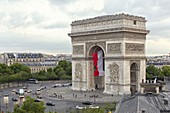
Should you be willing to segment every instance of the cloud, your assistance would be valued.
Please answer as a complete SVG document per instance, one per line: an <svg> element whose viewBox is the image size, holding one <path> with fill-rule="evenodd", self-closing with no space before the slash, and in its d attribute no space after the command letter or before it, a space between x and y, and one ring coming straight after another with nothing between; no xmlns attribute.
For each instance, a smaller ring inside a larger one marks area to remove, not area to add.
<svg viewBox="0 0 170 113"><path fill-rule="evenodd" d="M83 19L90 18L103 15L109 15L113 14L122 13L122 12L134 15L146 17L147 21L147 27L150 31L147 40L147 54L165 53L169 51L168 43L170 35L169 31L170 27L170 11L169 13L170 5L170 1L166 0L149 0L147 1L135 0L77 0L0 0L0 46L0 51L7 51L16 49L18 51L41 51L52 52L56 53L56 51L71 52L71 38L66 35L71 31L70 25L72 21ZM158 47L159 46L163 47L161 51Z"/></svg>
<svg viewBox="0 0 170 113"><path fill-rule="evenodd" d="M146 44L146 51L147 49L146 53L147 55L151 55L164 54L168 54L170 52L168 48L170 48L170 43L169 45L170 39L164 38L160 37L162 38L156 39L157 38L153 39L147 39Z"/></svg>
<svg viewBox="0 0 170 113"><path fill-rule="evenodd" d="M11 33L10 32L10 36L8 33L4 33L2 34L1 32L0 36L0 39L2 39L0 47L0 51L3 52L10 51L17 52L24 51L22 52L35 51L40 51L50 53L48 52L52 51L56 53L57 53L61 52L60 53L63 51L65 53L69 53L71 50L71 46L70 42L71 44L70 38L69 40L61 41L63 40L57 41L49 41L47 42L46 40L42 40L43 38L47 38L47 41L49 37L36 37L36 40L34 36L33 37L29 36L14 34ZM11 38L11 34L14 36L12 37Z"/></svg>

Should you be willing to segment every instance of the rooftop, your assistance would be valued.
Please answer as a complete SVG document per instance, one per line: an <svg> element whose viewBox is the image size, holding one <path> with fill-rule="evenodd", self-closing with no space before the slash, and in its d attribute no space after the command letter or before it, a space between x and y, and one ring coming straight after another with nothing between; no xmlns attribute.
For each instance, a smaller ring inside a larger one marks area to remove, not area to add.
<svg viewBox="0 0 170 113"><path fill-rule="evenodd" d="M90 23L99 22L112 20L127 19L132 20L136 20L146 22L145 17L131 15L122 13L119 14L111 15L110 15L96 16L98 17L91 18L80 20L73 21L71 25L77 25Z"/></svg>

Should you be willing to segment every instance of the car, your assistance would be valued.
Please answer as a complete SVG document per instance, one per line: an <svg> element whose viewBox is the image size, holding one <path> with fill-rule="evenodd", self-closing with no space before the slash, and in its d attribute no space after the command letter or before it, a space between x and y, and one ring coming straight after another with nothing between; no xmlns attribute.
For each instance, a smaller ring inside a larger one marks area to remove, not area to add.
<svg viewBox="0 0 170 113"><path fill-rule="evenodd" d="M18 101L18 99L13 97L12 96L12 101Z"/></svg>
<svg viewBox="0 0 170 113"><path fill-rule="evenodd" d="M92 105L92 102L88 101L84 101L86 102L82 102L82 104L87 105Z"/></svg>
<svg viewBox="0 0 170 113"><path fill-rule="evenodd" d="M55 106L55 103L54 103L50 101L45 103L47 104L45 105L50 106Z"/></svg>
<svg viewBox="0 0 170 113"><path fill-rule="evenodd" d="M90 105L89 108L96 109L98 109L100 107L95 105Z"/></svg>
<svg viewBox="0 0 170 113"><path fill-rule="evenodd" d="M29 87L25 86L24 85L23 89L27 89Z"/></svg>
<svg viewBox="0 0 170 113"><path fill-rule="evenodd" d="M46 89L46 86L42 86L41 88L40 86L40 90Z"/></svg>
<svg viewBox="0 0 170 113"><path fill-rule="evenodd" d="M78 105L77 104L76 109L87 109L85 108L87 107Z"/></svg>
<svg viewBox="0 0 170 113"><path fill-rule="evenodd" d="M62 87L62 84L55 84L51 86L55 88L56 87Z"/></svg>
<svg viewBox="0 0 170 113"><path fill-rule="evenodd" d="M41 91L40 87L38 90L37 88L37 91Z"/></svg>
<svg viewBox="0 0 170 113"><path fill-rule="evenodd" d="M35 102L42 102L43 100L42 99L38 99L38 98L33 101Z"/></svg>
<svg viewBox="0 0 170 113"><path fill-rule="evenodd" d="M16 93L17 91L18 90L14 89L11 91Z"/></svg>
<svg viewBox="0 0 170 113"><path fill-rule="evenodd" d="M16 91L15 94L19 94L19 91Z"/></svg>
<svg viewBox="0 0 170 113"><path fill-rule="evenodd" d="M67 83L62 85L63 87L67 87L71 86L71 83Z"/></svg>
<svg viewBox="0 0 170 113"><path fill-rule="evenodd" d="M41 95L37 95L38 100L39 99L42 99L42 96Z"/></svg>
<svg viewBox="0 0 170 113"><path fill-rule="evenodd" d="M27 93L31 93L33 91L29 89L28 88Z"/></svg>

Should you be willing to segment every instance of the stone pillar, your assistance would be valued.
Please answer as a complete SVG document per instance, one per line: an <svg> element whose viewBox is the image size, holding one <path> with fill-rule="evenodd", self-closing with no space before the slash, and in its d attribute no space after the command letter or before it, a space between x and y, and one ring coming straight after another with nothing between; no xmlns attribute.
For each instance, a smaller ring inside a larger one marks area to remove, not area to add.
<svg viewBox="0 0 170 113"><path fill-rule="evenodd" d="M144 87L141 87L141 94L145 93L144 92Z"/></svg>
<svg viewBox="0 0 170 113"><path fill-rule="evenodd" d="M159 91L159 86L157 86L156 88L156 92L158 95Z"/></svg>

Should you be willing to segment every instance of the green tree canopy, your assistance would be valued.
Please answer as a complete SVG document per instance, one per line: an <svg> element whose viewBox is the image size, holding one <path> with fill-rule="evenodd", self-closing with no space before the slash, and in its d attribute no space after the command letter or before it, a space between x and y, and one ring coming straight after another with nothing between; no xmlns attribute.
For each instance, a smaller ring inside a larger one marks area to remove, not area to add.
<svg viewBox="0 0 170 113"><path fill-rule="evenodd" d="M14 110L14 112L12 113L45 113L45 108L46 108L44 104L44 102L34 102L35 99L28 96L27 98L26 96L26 100L23 102L22 106L15 105Z"/></svg>
<svg viewBox="0 0 170 113"><path fill-rule="evenodd" d="M58 78L67 79L71 78L72 70L72 66L71 62L65 60L61 60L61 62L60 60L58 64L54 69L54 71Z"/></svg>
<svg viewBox="0 0 170 113"><path fill-rule="evenodd" d="M170 66L163 66L162 69L162 74L167 77L170 77Z"/></svg>
<svg viewBox="0 0 170 113"><path fill-rule="evenodd" d="M148 78L152 78L154 76L159 76L161 72L162 71L153 65L151 65L147 67L146 70L146 77Z"/></svg>
<svg viewBox="0 0 170 113"><path fill-rule="evenodd" d="M24 65L18 63L14 63L16 64L12 64L12 65L8 67L12 70L13 70L14 73L19 73L20 71L24 71L28 73L31 73L31 69L28 67Z"/></svg>

